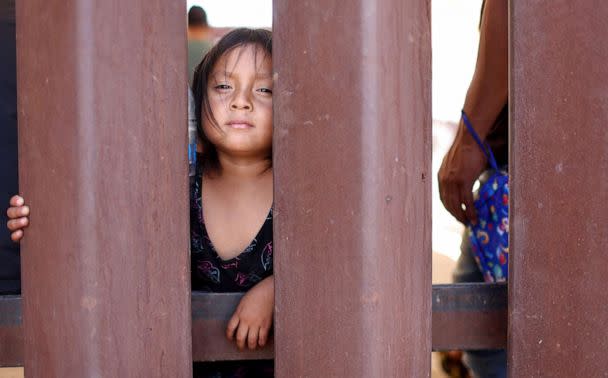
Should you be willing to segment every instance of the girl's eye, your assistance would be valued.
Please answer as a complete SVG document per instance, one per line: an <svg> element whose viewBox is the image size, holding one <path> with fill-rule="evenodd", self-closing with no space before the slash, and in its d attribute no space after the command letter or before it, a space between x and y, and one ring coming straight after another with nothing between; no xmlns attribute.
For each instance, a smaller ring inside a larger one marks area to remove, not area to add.
<svg viewBox="0 0 608 378"><path fill-rule="evenodd" d="M257 90L260 92L265 93L272 94L272 90L268 88L261 88Z"/></svg>
<svg viewBox="0 0 608 378"><path fill-rule="evenodd" d="M214 87L214 88L218 90L227 90L231 89L230 85L226 84L219 84Z"/></svg>

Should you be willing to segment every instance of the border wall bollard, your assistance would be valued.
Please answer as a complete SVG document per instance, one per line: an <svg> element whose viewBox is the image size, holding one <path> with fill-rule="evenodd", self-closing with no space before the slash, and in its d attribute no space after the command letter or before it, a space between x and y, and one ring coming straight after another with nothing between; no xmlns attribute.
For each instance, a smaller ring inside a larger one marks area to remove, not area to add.
<svg viewBox="0 0 608 378"><path fill-rule="evenodd" d="M25 375L31 377L189 377L192 373L188 208L186 35L185 2L153 0L147 1L48 1L17 1L17 17L20 189L32 209L31 224L22 246L23 315L25 340L24 355Z"/></svg>
<svg viewBox="0 0 608 378"><path fill-rule="evenodd" d="M509 368L511 377L588 377L606 374L605 357L608 352L606 329L608 322L606 279L608 272L606 258L608 211L608 133L606 127L608 119L608 45L603 37L608 35L608 3L600 0L554 1L550 4L523 0L511 0L511 9L511 154L510 159L511 191L509 309Z"/></svg>
<svg viewBox="0 0 608 378"><path fill-rule="evenodd" d="M431 177L431 59L430 4L428 0L358 0L347 4L336 0L310 1L287 0L275 2L273 63L275 72L275 241L276 306L275 341L277 376L419 377L430 374L431 326Z"/></svg>

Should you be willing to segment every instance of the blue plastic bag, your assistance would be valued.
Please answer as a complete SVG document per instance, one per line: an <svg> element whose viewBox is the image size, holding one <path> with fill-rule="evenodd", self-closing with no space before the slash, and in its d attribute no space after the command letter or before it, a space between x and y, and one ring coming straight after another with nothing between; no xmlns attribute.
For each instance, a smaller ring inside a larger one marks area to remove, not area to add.
<svg viewBox="0 0 608 378"><path fill-rule="evenodd" d="M476 224L468 223L467 232L471 243L473 255L483 275L486 282L505 282L508 277L508 236L509 232L508 215L509 192L508 183L508 173L499 170L490 147L482 143L463 110L462 115L464 123L488 159L492 170L488 179L483 182L479 189L475 194L474 203L478 219Z"/></svg>

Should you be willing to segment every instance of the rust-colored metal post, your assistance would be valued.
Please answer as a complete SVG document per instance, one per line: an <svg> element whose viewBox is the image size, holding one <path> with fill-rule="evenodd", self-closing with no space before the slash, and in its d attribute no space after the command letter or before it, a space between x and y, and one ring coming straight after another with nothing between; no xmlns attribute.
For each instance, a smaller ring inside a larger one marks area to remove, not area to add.
<svg viewBox="0 0 608 378"><path fill-rule="evenodd" d="M608 72L608 45L604 38L608 33L608 2L600 0L557 0L550 3L521 0L511 0L511 207L511 250L509 292L509 368L511 377L590 377L605 374L605 357L608 352L608 340L606 328L608 321L606 279L608 272L606 261L608 210Z"/></svg>
<svg viewBox="0 0 608 378"><path fill-rule="evenodd" d="M31 223L22 246L23 310L25 333L25 373L32 377L191 377L191 325L188 245L187 128L185 1L53 0L17 1L19 144L21 190L32 209Z"/></svg>
<svg viewBox="0 0 608 378"><path fill-rule="evenodd" d="M430 96L431 62L430 9L428 0L359 0L346 4L339 0L277 1L274 8L275 123L275 233L276 315L275 330L276 372L278 377L319 376L370 377L421 377L430 374L431 326L431 228L430 220L431 106Z"/></svg>

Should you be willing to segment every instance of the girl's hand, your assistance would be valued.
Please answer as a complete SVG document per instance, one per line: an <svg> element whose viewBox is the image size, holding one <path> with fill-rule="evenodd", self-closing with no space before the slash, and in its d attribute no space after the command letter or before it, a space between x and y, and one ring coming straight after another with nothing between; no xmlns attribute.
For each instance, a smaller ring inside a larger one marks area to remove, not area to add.
<svg viewBox="0 0 608 378"><path fill-rule="evenodd" d="M16 195L11 198L9 202L10 206L7 210L7 213L9 220L7 223L7 227L11 232L11 239L15 242L19 242L22 238L24 234L23 229L29 225L29 217L30 211L29 207L24 205L24 199L17 195Z"/></svg>
<svg viewBox="0 0 608 378"><path fill-rule="evenodd" d="M273 320L274 296L274 277L270 276L257 284L248 291L243 297L228 324L226 332L228 339L233 341L236 334L236 342L239 349L243 350L246 345L252 350L256 349L258 345L262 347L266 345Z"/></svg>

